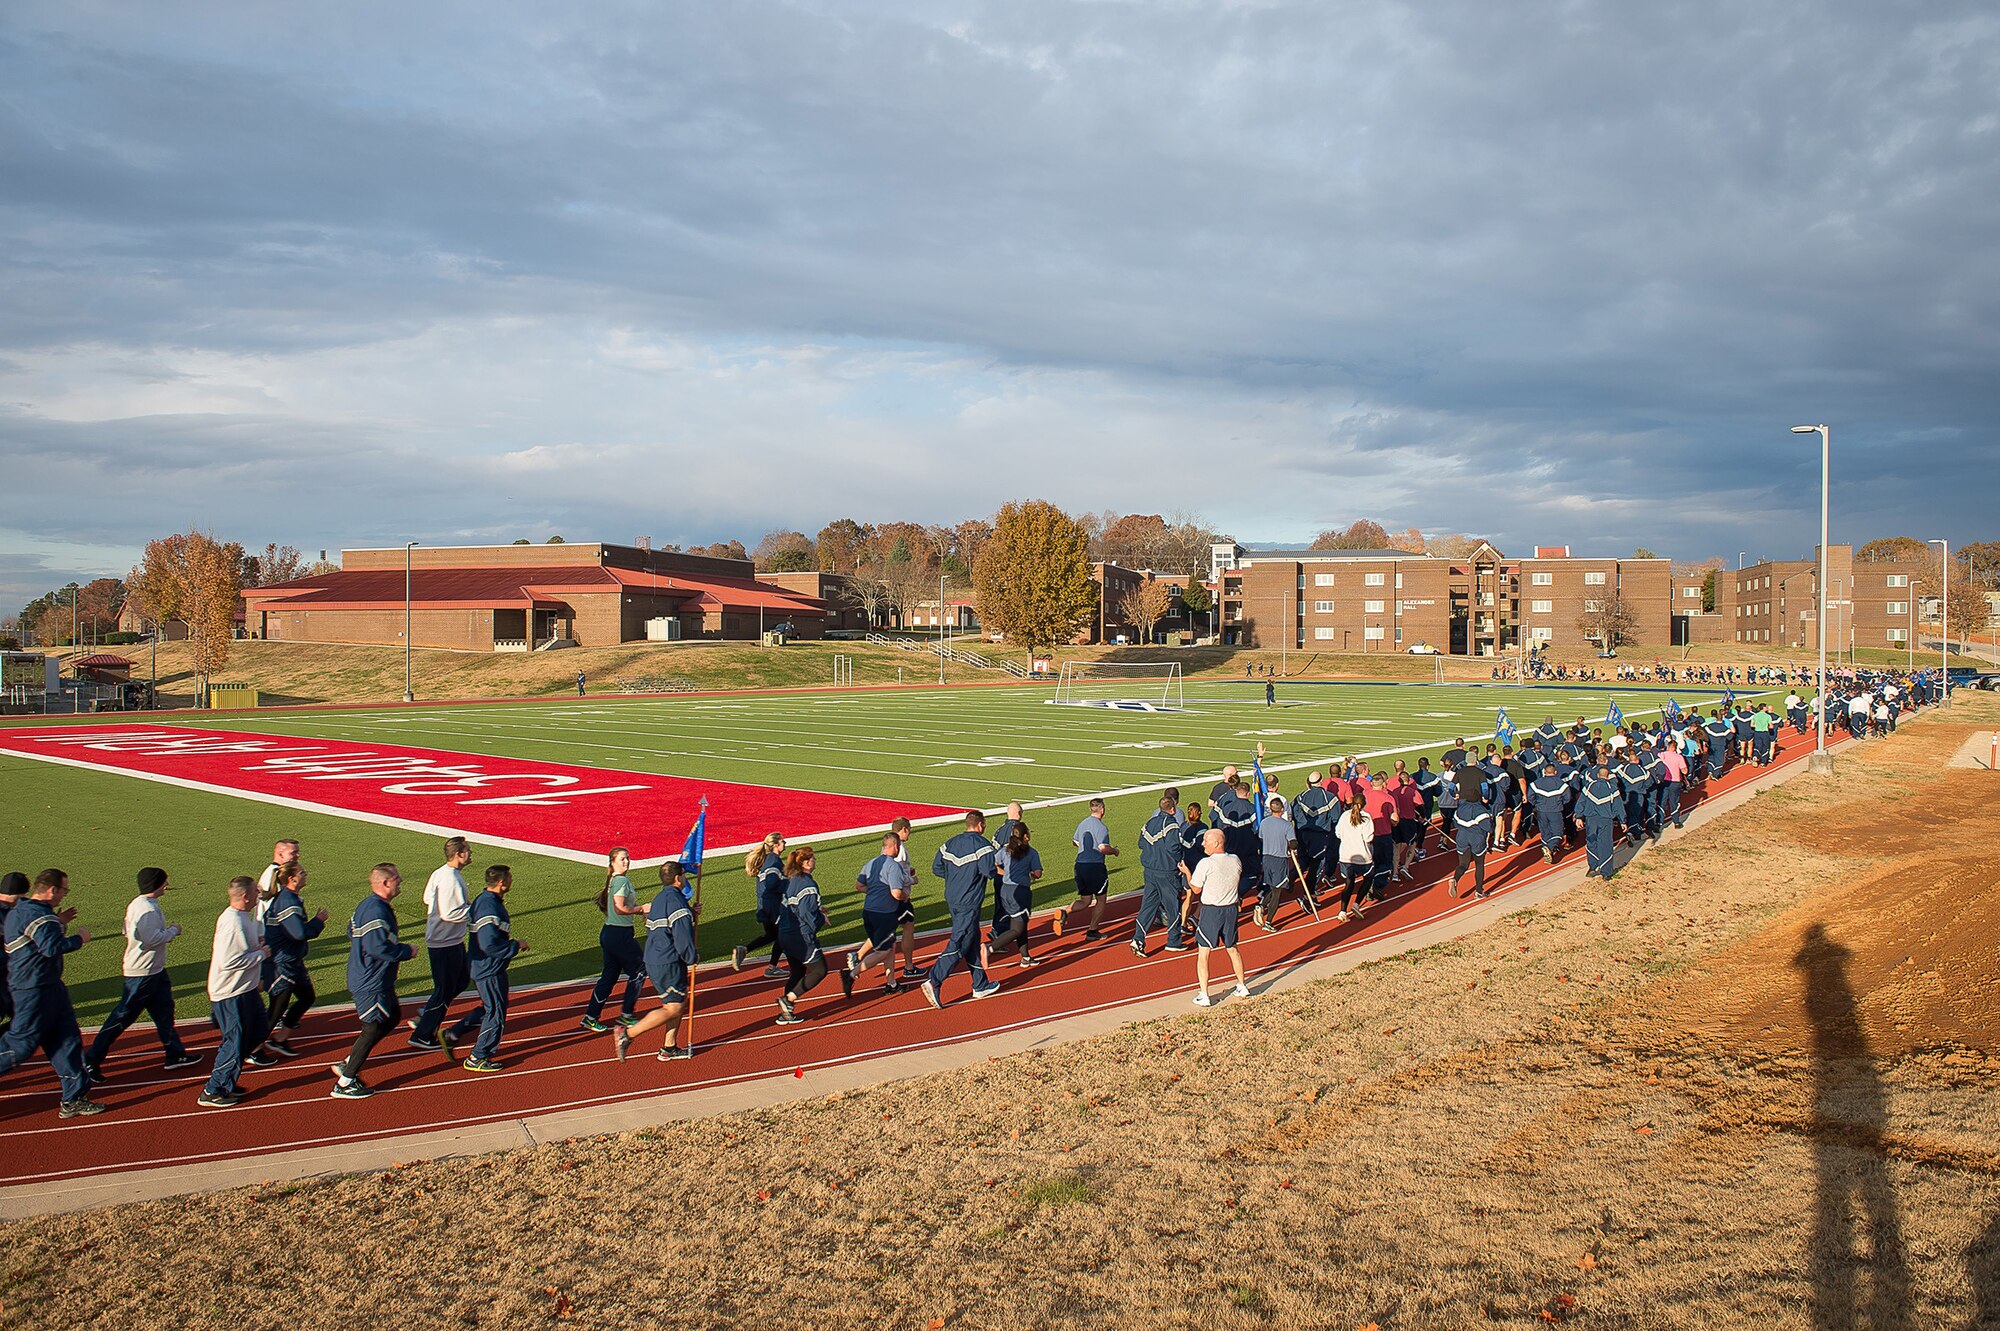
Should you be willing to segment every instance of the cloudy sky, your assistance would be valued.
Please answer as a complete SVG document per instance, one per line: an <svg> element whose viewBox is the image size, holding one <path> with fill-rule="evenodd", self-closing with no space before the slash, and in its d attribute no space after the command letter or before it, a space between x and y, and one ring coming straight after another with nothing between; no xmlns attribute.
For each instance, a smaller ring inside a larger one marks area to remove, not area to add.
<svg viewBox="0 0 2000 1331"><path fill-rule="evenodd" d="M12 0L0 34L0 609L77 574L123 571L147 537L193 526L303 548L548 536L695 542L854 518L956 521L1032 495L1076 509L1193 510L1248 542L1294 541L1359 517L1603 553L1800 555L1816 540L1817 447L1788 426L1833 426L1835 536L2000 537L2000 22L1989 4L1258 3L922 3L144 5Z"/></svg>

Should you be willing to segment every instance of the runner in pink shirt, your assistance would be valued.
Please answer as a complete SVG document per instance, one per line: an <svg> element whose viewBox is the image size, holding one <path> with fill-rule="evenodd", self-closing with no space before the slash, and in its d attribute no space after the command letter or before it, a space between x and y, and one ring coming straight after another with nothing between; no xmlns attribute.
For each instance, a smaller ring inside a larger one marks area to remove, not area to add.
<svg viewBox="0 0 2000 1331"><path fill-rule="evenodd" d="M1676 828L1684 827L1685 820L1681 810L1681 798L1682 784L1689 770L1688 762L1670 738L1660 744L1658 754L1658 765L1662 782L1661 814L1663 819L1672 819Z"/></svg>

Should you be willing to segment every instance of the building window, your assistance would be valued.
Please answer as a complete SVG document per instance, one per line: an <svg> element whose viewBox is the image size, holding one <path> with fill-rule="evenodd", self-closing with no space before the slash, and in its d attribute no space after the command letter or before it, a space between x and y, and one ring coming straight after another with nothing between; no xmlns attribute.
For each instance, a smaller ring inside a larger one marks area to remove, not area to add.
<svg viewBox="0 0 2000 1331"><path fill-rule="evenodd" d="M1891 601L1886 603L1886 612L1892 616L1905 615L1909 613L1908 602Z"/></svg>
<svg viewBox="0 0 2000 1331"><path fill-rule="evenodd" d="M1335 634L1335 628L1324 626L1314 628L1314 636L1316 640L1330 640L1334 638Z"/></svg>
<svg viewBox="0 0 2000 1331"><path fill-rule="evenodd" d="M1886 586L1890 588L1903 588L1908 586L1908 575L1891 574L1886 576Z"/></svg>
<svg viewBox="0 0 2000 1331"><path fill-rule="evenodd" d="M1681 591L1682 597L1686 599L1692 599L1701 597L1701 587L1689 586L1691 587L1684 587Z"/></svg>
<svg viewBox="0 0 2000 1331"><path fill-rule="evenodd" d="M1528 635L1531 640L1548 641L1552 640L1553 630L1551 626L1533 626L1528 630Z"/></svg>
<svg viewBox="0 0 2000 1331"><path fill-rule="evenodd" d="M1399 625L1394 628L1394 641L1399 645L1403 640L1403 628Z"/></svg>
<svg viewBox="0 0 2000 1331"><path fill-rule="evenodd" d="M1386 585L1386 576L1381 573L1369 573L1364 575L1364 582L1367 587L1380 587Z"/></svg>
<svg viewBox="0 0 2000 1331"><path fill-rule="evenodd" d="M1583 605L1584 613L1597 613L1601 611L1603 607L1603 603L1596 600L1584 600Z"/></svg>
<svg viewBox="0 0 2000 1331"><path fill-rule="evenodd" d="M1369 600L1364 602L1364 613L1374 614L1383 613L1385 606L1384 600Z"/></svg>
<svg viewBox="0 0 2000 1331"><path fill-rule="evenodd" d="M1380 641L1385 639L1385 629L1381 626L1367 626L1365 630L1365 638L1370 641Z"/></svg>
<svg viewBox="0 0 2000 1331"><path fill-rule="evenodd" d="M1551 572L1534 572L1531 576L1531 585L1536 586L1552 586L1553 576Z"/></svg>
<svg viewBox="0 0 2000 1331"><path fill-rule="evenodd" d="M1481 594L1480 601L1480 605L1484 607L1493 607L1495 604L1495 594L1490 591Z"/></svg>
<svg viewBox="0 0 2000 1331"><path fill-rule="evenodd" d="M1887 640L1892 643L1903 643L1906 639L1906 630L1902 628L1888 628L1887 633Z"/></svg>
<svg viewBox="0 0 2000 1331"><path fill-rule="evenodd" d="M1329 614L1334 612L1334 602L1331 600L1316 600L1314 603L1314 609L1315 613L1324 614Z"/></svg>
<svg viewBox="0 0 2000 1331"><path fill-rule="evenodd" d="M1404 575L1399 571L1395 576L1395 586L1397 590L1401 590L1404 585Z"/></svg>
<svg viewBox="0 0 2000 1331"><path fill-rule="evenodd" d="M1330 587L1335 585L1335 574L1322 572L1314 574L1314 585L1320 587Z"/></svg>
<svg viewBox="0 0 2000 1331"><path fill-rule="evenodd" d="M1597 586L1604 586L1608 580L1605 571L1586 571L1583 576L1584 585Z"/></svg>
<svg viewBox="0 0 2000 1331"><path fill-rule="evenodd" d="M1545 614L1552 612L1552 600L1531 600L1530 605L1531 613Z"/></svg>

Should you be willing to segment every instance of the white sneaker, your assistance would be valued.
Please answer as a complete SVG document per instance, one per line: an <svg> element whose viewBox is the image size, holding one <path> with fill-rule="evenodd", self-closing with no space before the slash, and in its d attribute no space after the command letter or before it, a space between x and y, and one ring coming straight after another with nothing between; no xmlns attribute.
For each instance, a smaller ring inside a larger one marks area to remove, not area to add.
<svg viewBox="0 0 2000 1331"><path fill-rule="evenodd" d="M1199 1007L1207 1007L1212 1006L1213 1000L1207 993L1199 993L1193 997L1193 1004Z"/></svg>
<svg viewBox="0 0 2000 1331"><path fill-rule="evenodd" d="M1244 984L1237 984L1231 991L1233 996L1244 998L1251 996L1251 992Z"/></svg>

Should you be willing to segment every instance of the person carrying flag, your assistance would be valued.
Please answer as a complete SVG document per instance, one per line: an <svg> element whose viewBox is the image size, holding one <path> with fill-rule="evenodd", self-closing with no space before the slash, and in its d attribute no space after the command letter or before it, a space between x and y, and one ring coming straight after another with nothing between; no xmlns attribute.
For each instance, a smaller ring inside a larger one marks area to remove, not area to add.
<svg viewBox="0 0 2000 1331"><path fill-rule="evenodd" d="M660 889L648 907L644 953L647 975L663 1003L630 1027L612 1026L614 1052L619 1061L625 1061L634 1038L662 1025L667 1028L664 1044L655 1057L660 1061L687 1059L694 1053L691 1045L677 1044L679 1021L686 1014L690 992L690 971L696 960L695 907L688 897L688 874L682 861L669 860L659 867Z"/></svg>
<svg viewBox="0 0 2000 1331"><path fill-rule="evenodd" d="M1273 922L1285 887L1292 879L1291 862L1298 845L1293 823L1285 815L1285 803L1281 796L1271 795L1257 828L1260 853L1263 890L1253 910L1253 921L1266 933L1276 933L1280 928Z"/></svg>

